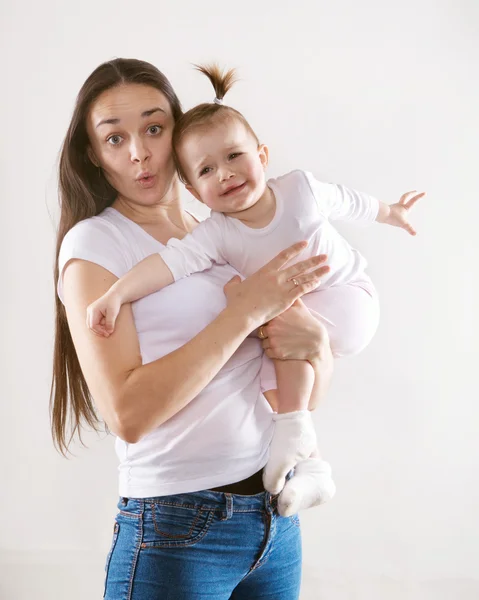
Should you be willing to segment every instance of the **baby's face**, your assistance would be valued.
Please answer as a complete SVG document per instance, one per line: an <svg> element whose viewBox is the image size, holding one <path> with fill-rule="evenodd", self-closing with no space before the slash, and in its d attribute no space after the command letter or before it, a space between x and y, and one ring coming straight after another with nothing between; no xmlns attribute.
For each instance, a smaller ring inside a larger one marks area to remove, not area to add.
<svg viewBox="0 0 479 600"><path fill-rule="evenodd" d="M182 140L179 150L179 156L189 183L187 187L192 194L213 210L227 214L236 213L251 207L260 199L266 188L265 169L267 162L267 151L264 146L258 146L256 140L241 122L231 118L193 131Z"/></svg>

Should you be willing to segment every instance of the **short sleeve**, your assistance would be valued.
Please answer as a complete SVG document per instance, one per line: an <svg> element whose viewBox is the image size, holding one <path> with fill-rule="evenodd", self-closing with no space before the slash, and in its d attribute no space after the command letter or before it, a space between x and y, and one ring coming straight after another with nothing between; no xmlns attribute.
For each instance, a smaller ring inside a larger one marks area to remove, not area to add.
<svg viewBox="0 0 479 600"><path fill-rule="evenodd" d="M57 291L59 298L63 303L63 276L64 270L69 261L73 259L82 259L101 266L119 278L123 275L133 266L132 257L128 254L125 240L120 231L111 223L99 217L93 217L84 220L75 225L65 236L61 245L59 255L59 278L57 284Z"/></svg>
<svg viewBox="0 0 479 600"><path fill-rule="evenodd" d="M316 180L312 174L305 172L309 185L316 200L319 209L328 219L332 220L355 221L364 224L373 223L377 216L379 208L379 203L376 198L368 194L351 189L339 184L325 183Z"/></svg>

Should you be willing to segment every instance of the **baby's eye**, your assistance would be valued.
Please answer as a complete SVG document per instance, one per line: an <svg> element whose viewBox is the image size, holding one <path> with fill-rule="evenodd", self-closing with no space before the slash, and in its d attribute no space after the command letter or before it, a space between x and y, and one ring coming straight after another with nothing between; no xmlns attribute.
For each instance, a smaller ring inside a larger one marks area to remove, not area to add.
<svg viewBox="0 0 479 600"><path fill-rule="evenodd" d="M243 153L238 152L236 153L231 153L229 156L229 158L230 160L235 158L241 155Z"/></svg>
<svg viewBox="0 0 479 600"><path fill-rule="evenodd" d="M153 125L148 128L148 132L152 135L157 135L161 132L162 128L160 125Z"/></svg>
<svg viewBox="0 0 479 600"><path fill-rule="evenodd" d="M200 177L205 174L206 174L212 170L211 167L205 167L200 171L199 175Z"/></svg>
<svg viewBox="0 0 479 600"><path fill-rule="evenodd" d="M121 136L117 135L111 135L107 140L107 142L111 145L118 145L120 144L122 139Z"/></svg>

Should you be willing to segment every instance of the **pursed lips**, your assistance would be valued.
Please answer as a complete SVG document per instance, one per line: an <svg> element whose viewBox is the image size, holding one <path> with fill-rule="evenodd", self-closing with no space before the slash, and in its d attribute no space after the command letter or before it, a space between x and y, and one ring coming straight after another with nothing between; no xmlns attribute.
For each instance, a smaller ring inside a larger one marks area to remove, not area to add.
<svg viewBox="0 0 479 600"><path fill-rule="evenodd" d="M143 172L136 178L137 182L139 180L147 179L153 177L153 176L150 172L146 171L144 172Z"/></svg>

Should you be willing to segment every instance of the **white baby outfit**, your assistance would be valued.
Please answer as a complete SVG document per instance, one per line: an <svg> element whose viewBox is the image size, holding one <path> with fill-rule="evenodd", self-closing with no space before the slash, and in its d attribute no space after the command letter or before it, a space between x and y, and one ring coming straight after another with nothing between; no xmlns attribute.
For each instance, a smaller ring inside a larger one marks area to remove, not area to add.
<svg viewBox="0 0 479 600"><path fill-rule="evenodd" d="M340 185L319 182L308 172L296 170L283 176L268 180L267 184L273 192L276 200L276 212L271 222L264 228L252 229L239 220L215 211L182 240L172 238L160 253L176 280L210 268L212 264L229 264L245 277L255 272L283 250L294 243L304 240L309 242L307 247L294 261L299 261L318 254L327 254L330 271L323 277L318 290L305 295L302 299L311 312L320 318L327 327L334 356L352 355L359 352L368 344L376 331L379 319L379 305L375 289L365 270L367 264L365 258L345 240L330 222L336 220L370 223L375 221L379 205L375 198ZM263 391L275 388L276 384L273 363L264 356L261 381Z"/></svg>

